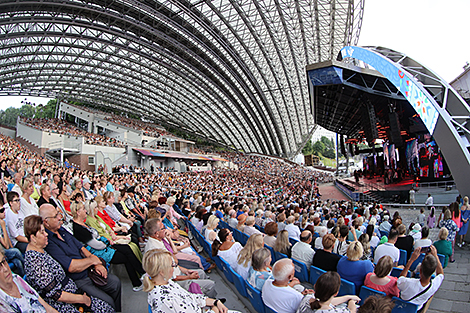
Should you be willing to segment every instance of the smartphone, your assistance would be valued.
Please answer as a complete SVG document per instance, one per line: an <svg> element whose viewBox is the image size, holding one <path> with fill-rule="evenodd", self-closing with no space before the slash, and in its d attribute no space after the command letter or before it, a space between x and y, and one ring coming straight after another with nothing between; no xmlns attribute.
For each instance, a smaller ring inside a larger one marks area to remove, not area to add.
<svg viewBox="0 0 470 313"><path fill-rule="evenodd" d="M422 247L421 249L421 253L427 253L431 251L430 247L429 246L427 247Z"/></svg>

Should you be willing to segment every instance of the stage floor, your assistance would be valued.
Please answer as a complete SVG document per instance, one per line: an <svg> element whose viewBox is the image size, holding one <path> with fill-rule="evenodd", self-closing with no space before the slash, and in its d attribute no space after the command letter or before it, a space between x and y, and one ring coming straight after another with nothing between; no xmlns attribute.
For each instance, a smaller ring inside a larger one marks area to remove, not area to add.
<svg viewBox="0 0 470 313"><path fill-rule="evenodd" d="M365 192L370 190L381 191L399 191L410 190L413 183L413 181L411 178L405 179L399 182L390 184L385 184L383 177L376 177L372 179L364 178L360 178L357 184L354 177L350 177L348 178L340 179L340 181L355 188L357 192Z"/></svg>

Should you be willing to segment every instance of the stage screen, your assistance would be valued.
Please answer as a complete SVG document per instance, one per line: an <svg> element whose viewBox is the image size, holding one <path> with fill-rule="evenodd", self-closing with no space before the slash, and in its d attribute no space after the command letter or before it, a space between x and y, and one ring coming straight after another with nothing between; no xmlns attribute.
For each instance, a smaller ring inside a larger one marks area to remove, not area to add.
<svg viewBox="0 0 470 313"><path fill-rule="evenodd" d="M406 144L406 157L408 170L413 174L425 180L433 181L432 180L444 178L450 174L436 141L428 134L417 139L409 140Z"/></svg>

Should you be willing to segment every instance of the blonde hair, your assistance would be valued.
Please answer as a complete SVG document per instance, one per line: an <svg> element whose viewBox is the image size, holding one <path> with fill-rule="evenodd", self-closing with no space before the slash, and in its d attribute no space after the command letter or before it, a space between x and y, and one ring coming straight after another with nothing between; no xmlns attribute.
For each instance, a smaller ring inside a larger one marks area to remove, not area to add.
<svg viewBox="0 0 470 313"><path fill-rule="evenodd" d="M441 240L446 240L448 236L449 232L447 228L443 227L439 230L438 238Z"/></svg>
<svg viewBox="0 0 470 313"><path fill-rule="evenodd" d="M247 267L252 258L254 251L264 247L264 239L262 235L260 234L254 234L249 237L245 246L240 252L238 258L238 264L245 266L243 267Z"/></svg>
<svg viewBox="0 0 470 313"><path fill-rule="evenodd" d="M80 208L84 207L84 204L81 202L72 201L71 205L70 206L71 211L73 218L77 218L78 216L77 212Z"/></svg>
<svg viewBox="0 0 470 313"><path fill-rule="evenodd" d="M278 233L273 249L281 253L287 254L288 249L291 244L290 244L289 240L288 233L286 230L282 230L282 231Z"/></svg>
<svg viewBox="0 0 470 313"><path fill-rule="evenodd" d="M352 261L356 261L360 259L362 256L364 251L361 242L357 241L354 241L350 243L350 244L347 251L347 255L348 259Z"/></svg>
<svg viewBox="0 0 470 313"><path fill-rule="evenodd" d="M155 283L151 280L156 277L162 273L167 273L170 269L172 265L172 258L171 254L167 251L162 249L154 249L148 251L144 254L142 262L142 266L147 275L144 276L143 285L143 289L146 293L150 291L155 287Z"/></svg>
<svg viewBox="0 0 470 313"><path fill-rule="evenodd" d="M87 216L88 215L91 217L95 217L94 210L98 205L96 201L92 201L89 200L85 201L85 208L87 212Z"/></svg>
<svg viewBox="0 0 470 313"><path fill-rule="evenodd" d="M23 178L21 182L20 187L23 192L28 188L29 188L29 186L33 184L33 179L29 178L31 177L25 177L27 178Z"/></svg>
<svg viewBox="0 0 470 313"><path fill-rule="evenodd" d="M219 222L219 217L218 219L215 215L211 215L208 220L207 224L207 228L214 229L216 228Z"/></svg>

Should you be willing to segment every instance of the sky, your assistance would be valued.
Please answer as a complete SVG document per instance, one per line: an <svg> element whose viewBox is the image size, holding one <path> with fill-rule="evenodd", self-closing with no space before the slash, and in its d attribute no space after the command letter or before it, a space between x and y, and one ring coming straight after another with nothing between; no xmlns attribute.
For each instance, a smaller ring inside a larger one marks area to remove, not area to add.
<svg viewBox="0 0 470 313"><path fill-rule="evenodd" d="M450 82L463 72L463 66L470 61L470 41L467 36L470 7L470 0L394 0L390 1L380 0L365 0L364 16L358 46L383 46L404 53L430 69L447 81ZM38 104L46 104L49 99L45 98L0 96L0 110L4 110L10 106L21 107L21 101L25 98L30 102Z"/></svg>

